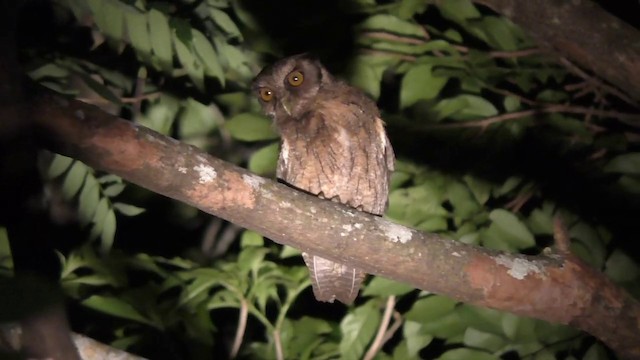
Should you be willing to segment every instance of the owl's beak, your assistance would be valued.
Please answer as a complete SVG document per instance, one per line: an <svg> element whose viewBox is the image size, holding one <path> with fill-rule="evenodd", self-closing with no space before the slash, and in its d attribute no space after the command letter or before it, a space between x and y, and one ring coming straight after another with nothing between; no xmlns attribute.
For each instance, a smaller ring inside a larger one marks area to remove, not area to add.
<svg viewBox="0 0 640 360"><path fill-rule="evenodd" d="M287 115L291 116L294 105L293 102L296 100L294 100L289 97L286 97L282 99L281 103L283 108L287 114Z"/></svg>

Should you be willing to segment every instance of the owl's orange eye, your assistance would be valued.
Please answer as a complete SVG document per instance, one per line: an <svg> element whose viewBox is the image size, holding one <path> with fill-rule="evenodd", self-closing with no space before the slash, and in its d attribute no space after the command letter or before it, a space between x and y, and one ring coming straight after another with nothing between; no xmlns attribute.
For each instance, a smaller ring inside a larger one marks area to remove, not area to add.
<svg viewBox="0 0 640 360"><path fill-rule="evenodd" d="M303 83L304 79L303 73L299 71L295 71L291 73L290 73L288 77L288 81L290 85L295 87L299 86Z"/></svg>
<svg viewBox="0 0 640 360"><path fill-rule="evenodd" d="M259 91L260 98L265 102L267 102L271 101L273 97L273 93L270 89L266 88L261 88Z"/></svg>

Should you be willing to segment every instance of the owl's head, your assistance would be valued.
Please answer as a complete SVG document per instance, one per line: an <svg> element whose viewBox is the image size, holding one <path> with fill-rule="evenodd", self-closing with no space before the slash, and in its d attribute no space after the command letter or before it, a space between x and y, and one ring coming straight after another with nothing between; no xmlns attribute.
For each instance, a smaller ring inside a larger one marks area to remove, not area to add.
<svg viewBox="0 0 640 360"><path fill-rule="evenodd" d="M330 82L332 77L318 60L307 54L301 54L282 59L263 69L255 78L252 85L252 90L260 102L265 113L274 120L292 118L299 118L312 108L317 94L325 82Z"/></svg>

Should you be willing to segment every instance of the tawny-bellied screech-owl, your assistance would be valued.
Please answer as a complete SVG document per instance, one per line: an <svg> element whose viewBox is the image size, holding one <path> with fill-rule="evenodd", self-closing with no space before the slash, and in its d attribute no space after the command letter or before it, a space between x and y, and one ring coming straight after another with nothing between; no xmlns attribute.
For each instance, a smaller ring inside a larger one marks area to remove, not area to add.
<svg viewBox="0 0 640 360"><path fill-rule="evenodd" d="M265 113L272 118L281 136L281 148L277 169L277 177L287 184L315 195L336 201L375 215L382 215L387 205L390 174L394 167L394 154L386 134L376 104L359 90L332 76L316 59L304 54L282 59L261 71L254 81L252 88L259 100ZM303 253L304 260L310 271L314 294L317 300L332 302L336 299L346 304L354 301L366 273L348 265L338 264L314 255Z"/></svg>

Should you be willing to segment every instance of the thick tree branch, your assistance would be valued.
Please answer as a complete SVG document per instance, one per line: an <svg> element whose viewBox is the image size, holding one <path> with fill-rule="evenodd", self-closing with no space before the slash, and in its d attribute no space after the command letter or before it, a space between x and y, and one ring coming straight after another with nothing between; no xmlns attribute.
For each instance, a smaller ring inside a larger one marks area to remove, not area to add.
<svg viewBox="0 0 640 360"><path fill-rule="evenodd" d="M70 334L79 355L79 359L86 360L100 359L107 360L145 360L145 358L139 357L102 343L80 334ZM22 343L30 341L24 338L28 334L22 326L16 325L5 325L0 332L0 349L19 353L22 349ZM46 328L38 327L47 335L46 341L53 342L58 341L57 336L67 334L56 329ZM64 354L60 356L50 354L46 359L67 359Z"/></svg>
<svg viewBox="0 0 640 360"><path fill-rule="evenodd" d="M631 96L636 102L640 103L640 46L640 31L607 12L591 1L528 1L506 0L473 0L477 3L485 5L507 17L520 26L541 44L555 51L610 82Z"/></svg>
<svg viewBox="0 0 640 360"><path fill-rule="evenodd" d="M92 105L66 100L50 92L41 93L28 102L40 135L50 149L83 161L93 167L111 172L145 188L189 204L202 210L263 234L275 241L361 268L369 273L383 276L461 301L573 326L591 333L626 358L640 358L640 304L599 272L591 268L570 254L560 253L548 256L529 256L499 252L468 245L411 229L355 210L336 203L319 199L250 173L243 169L209 155L196 148L105 113Z"/></svg>

